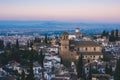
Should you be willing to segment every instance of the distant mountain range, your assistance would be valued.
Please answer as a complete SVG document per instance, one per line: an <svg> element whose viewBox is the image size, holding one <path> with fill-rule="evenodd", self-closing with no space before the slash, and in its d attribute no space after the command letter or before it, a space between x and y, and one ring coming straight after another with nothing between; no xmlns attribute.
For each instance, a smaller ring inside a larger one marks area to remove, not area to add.
<svg viewBox="0 0 120 80"><path fill-rule="evenodd" d="M9 34L31 34L35 33L44 34L60 34L64 31L70 32L74 32L74 31L76 27L80 28L80 31L86 34L92 34L96 33L98 34L102 32L103 30L110 31L114 29L116 29L120 30L120 24L104 23L83 23L75 22L59 21L0 21L0 35L6 35L6 33Z"/></svg>

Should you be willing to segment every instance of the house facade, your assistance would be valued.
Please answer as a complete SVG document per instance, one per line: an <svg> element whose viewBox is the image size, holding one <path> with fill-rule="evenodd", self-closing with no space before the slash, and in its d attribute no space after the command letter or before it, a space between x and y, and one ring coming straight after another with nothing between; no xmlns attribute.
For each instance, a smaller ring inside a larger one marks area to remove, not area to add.
<svg viewBox="0 0 120 80"><path fill-rule="evenodd" d="M61 41L61 48L60 46L61 50L60 48L61 52L61 55L66 55L64 54L71 55L71 57L73 57L77 59L78 59L79 55L82 54L83 58L84 59L88 61L89 63L89 61L98 59L103 58L102 49L102 48L98 43L91 40L87 41L81 40L83 39L77 40L79 39L75 40L77 39L71 39L73 40L69 39L69 34L67 32L63 32L62 34ZM78 33L77 31L76 33ZM80 35L82 35L81 33ZM74 33L75 35L75 32Z"/></svg>

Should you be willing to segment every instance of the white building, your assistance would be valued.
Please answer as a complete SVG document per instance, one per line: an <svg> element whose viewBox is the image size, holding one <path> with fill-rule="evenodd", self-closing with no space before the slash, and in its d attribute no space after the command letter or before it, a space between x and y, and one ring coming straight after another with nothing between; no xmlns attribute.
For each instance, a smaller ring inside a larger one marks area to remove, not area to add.
<svg viewBox="0 0 120 80"><path fill-rule="evenodd" d="M83 36L81 32L79 32L79 28L76 28L74 33L72 33L69 35L69 39L80 39L78 40L82 39L82 35Z"/></svg>

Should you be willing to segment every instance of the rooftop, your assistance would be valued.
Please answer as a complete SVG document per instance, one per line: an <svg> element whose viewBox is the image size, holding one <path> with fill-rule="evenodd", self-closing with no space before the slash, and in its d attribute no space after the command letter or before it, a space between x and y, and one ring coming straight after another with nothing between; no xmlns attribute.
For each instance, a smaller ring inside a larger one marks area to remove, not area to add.
<svg viewBox="0 0 120 80"><path fill-rule="evenodd" d="M83 33L79 32L75 32L71 33L71 35L81 35Z"/></svg>
<svg viewBox="0 0 120 80"><path fill-rule="evenodd" d="M81 53L84 55L103 55L103 53L99 52L78 52L78 54L82 54Z"/></svg>
<svg viewBox="0 0 120 80"><path fill-rule="evenodd" d="M62 36L65 35L70 35L66 32L64 32L63 31Z"/></svg>
<svg viewBox="0 0 120 80"><path fill-rule="evenodd" d="M70 43L70 44L74 44L76 46L86 47L87 46L101 46L99 44L93 41L75 41L71 40Z"/></svg>

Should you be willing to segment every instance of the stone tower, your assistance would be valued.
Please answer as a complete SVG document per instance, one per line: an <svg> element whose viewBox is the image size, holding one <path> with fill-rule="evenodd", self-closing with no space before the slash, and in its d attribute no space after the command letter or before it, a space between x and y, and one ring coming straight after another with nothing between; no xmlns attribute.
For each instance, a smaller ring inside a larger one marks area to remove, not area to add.
<svg viewBox="0 0 120 80"><path fill-rule="evenodd" d="M69 38L68 40L69 34L67 32L63 32L62 34L61 43L61 54L64 54L69 52Z"/></svg>

